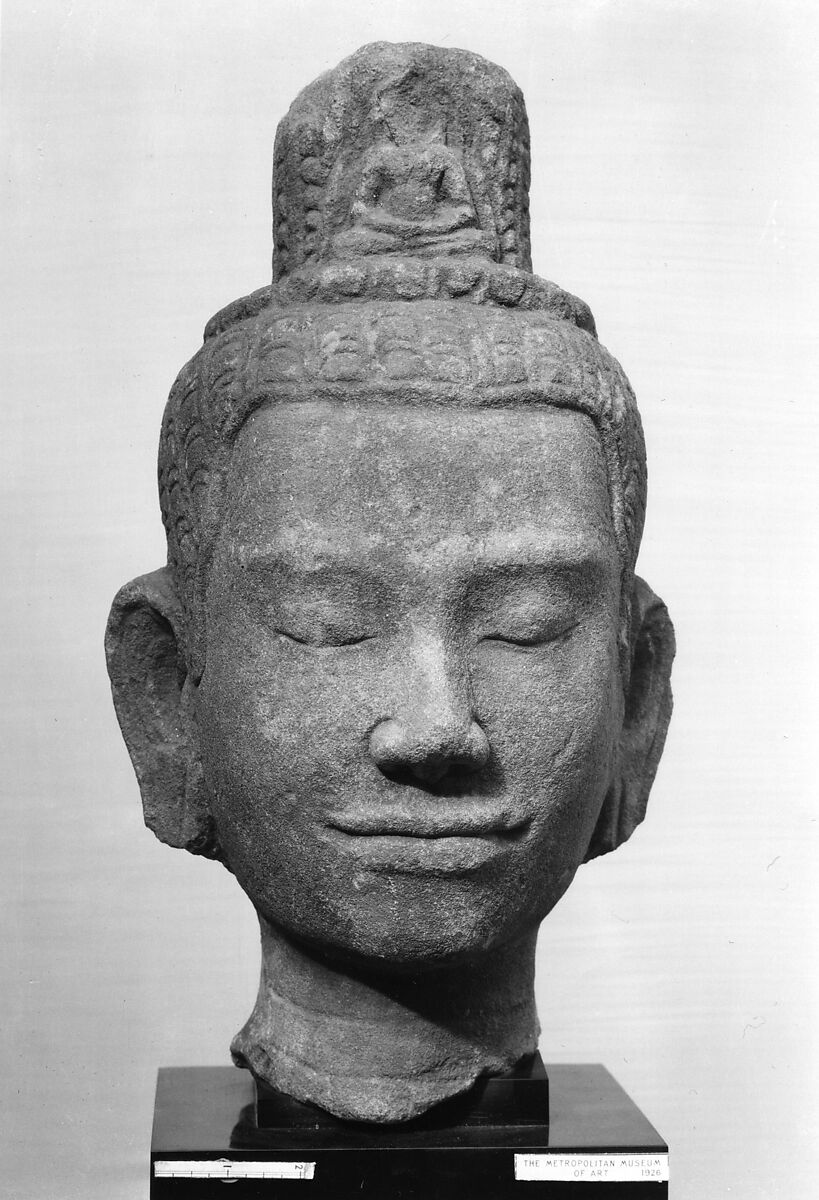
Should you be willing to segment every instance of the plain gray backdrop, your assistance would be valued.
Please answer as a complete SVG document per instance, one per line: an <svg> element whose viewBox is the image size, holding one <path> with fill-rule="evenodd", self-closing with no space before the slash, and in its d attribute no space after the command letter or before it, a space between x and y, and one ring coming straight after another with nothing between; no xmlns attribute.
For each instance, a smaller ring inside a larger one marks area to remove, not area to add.
<svg viewBox="0 0 819 1200"><path fill-rule="evenodd" d="M587 866L540 934L538 989L545 1059L605 1062L670 1142L674 1200L810 1198L816 1179L816 974L817 470L817 30L807 4L665 0L326 2L321 0L5 1L2 12L4 259L0 687L2 730L2 1096L0 1193L21 1200L136 1200L147 1196L147 1153L157 1066L227 1062L227 1043L252 1006L259 956L251 907L222 868L161 847L142 826L137 787L113 716L102 654L102 630L115 588L165 558L155 487L155 449L165 395L213 311L269 280L271 150L276 123L301 87L367 40L419 40L469 48L505 65L526 93L533 144L532 214L535 269L591 303L602 340L624 364L640 399L650 456L649 516L639 570L668 603L677 627L676 710L646 823L618 853Z"/></svg>

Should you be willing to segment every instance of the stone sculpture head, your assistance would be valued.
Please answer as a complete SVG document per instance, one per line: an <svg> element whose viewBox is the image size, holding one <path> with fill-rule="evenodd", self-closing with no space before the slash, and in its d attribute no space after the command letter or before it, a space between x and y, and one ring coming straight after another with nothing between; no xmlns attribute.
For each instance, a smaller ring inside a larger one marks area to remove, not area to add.
<svg viewBox="0 0 819 1200"><path fill-rule="evenodd" d="M235 1059L278 1087L349 1118L403 1120L535 1050L538 1029L531 990L536 930L584 861L619 846L642 818L669 720L673 633L664 607L634 572L645 508L645 453L634 397L620 366L599 343L585 304L531 273L528 221L528 128L521 94L504 70L464 51L379 44L364 48L303 91L278 129L274 173L274 283L217 314L171 392L160 438L160 494L169 547L168 566L125 586L114 601L106 643L116 708L142 791L147 823L164 842L224 861L254 903L262 925L263 971L257 1008L233 1045Z"/></svg>

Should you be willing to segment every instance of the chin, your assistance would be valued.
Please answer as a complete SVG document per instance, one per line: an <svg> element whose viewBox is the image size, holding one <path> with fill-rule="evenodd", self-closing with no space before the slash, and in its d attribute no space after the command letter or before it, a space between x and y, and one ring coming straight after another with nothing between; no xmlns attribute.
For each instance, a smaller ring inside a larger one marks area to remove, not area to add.
<svg viewBox="0 0 819 1200"><path fill-rule="evenodd" d="M389 880L381 880L379 888L336 897L331 909L326 909L320 914L302 909L296 921L279 911L259 910L271 923L296 940L308 945L322 957L355 964L362 969L392 974L410 974L441 969L479 959L534 930L539 922L529 914L513 909L496 892L481 888L458 886L447 880L445 886L419 887L411 897L406 887L391 890Z"/></svg>

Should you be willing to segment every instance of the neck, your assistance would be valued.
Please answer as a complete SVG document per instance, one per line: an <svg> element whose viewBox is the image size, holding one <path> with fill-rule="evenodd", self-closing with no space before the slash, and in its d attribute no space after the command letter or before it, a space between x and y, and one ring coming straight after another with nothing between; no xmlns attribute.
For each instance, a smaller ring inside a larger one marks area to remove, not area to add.
<svg viewBox="0 0 819 1200"><path fill-rule="evenodd" d="M536 932L484 954L476 961L405 975L374 974L349 962L331 962L291 939L261 917L262 968L259 992L252 1015L232 1043L233 1060L273 1087L345 1119L376 1122L403 1121L419 1115L437 1103L467 1090L482 1075L502 1073L536 1049L539 1029L534 1002L534 959Z"/></svg>

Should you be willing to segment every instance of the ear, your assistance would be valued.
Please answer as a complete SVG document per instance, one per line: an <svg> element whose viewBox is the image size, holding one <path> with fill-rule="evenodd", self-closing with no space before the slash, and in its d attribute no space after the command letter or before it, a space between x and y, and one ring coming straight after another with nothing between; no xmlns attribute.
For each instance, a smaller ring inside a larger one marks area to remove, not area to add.
<svg viewBox="0 0 819 1200"><path fill-rule="evenodd" d="M195 690L181 650L182 610L170 571L164 568L126 583L114 599L107 627L105 643L107 662L117 717L140 785L145 821L162 842L210 857L219 857L204 784L194 706Z"/></svg>
<svg viewBox="0 0 819 1200"><path fill-rule="evenodd" d="M672 710L670 676L675 650L674 630L665 606L642 579L635 576L631 604L631 668L625 699L625 715L614 764L613 777L586 856L586 861L614 849L625 841L644 818L649 794L663 748Z"/></svg>

